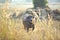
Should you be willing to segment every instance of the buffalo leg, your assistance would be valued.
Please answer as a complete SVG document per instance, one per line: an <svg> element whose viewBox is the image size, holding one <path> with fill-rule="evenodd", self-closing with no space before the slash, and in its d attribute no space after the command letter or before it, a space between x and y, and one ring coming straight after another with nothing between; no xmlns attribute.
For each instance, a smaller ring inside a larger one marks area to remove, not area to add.
<svg viewBox="0 0 60 40"><path fill-rule="evenodd" d="M28 33L29 29L27 26L27 31Z"/></svg>

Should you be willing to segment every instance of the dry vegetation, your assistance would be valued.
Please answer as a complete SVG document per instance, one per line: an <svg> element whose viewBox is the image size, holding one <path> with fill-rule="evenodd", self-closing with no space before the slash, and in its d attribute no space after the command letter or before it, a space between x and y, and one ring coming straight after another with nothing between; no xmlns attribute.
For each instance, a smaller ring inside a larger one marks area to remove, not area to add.
<svg viewBox="0 0 60 40"><path fill-rule="evenodd" d="M25 31L23 26L21 18L20 20L16 19L17 20L7 18L6 19L5 14L7 11L0 10L0 13L2 13L0 16L0 40L60 40L60 22L58 21L51 20L53 19L49 17L49 20L44 20L40 21L42 20L37 20L36 24L35 22L35 27L34 31L31 31L31 28L29 32L27 32Z"/></svg>

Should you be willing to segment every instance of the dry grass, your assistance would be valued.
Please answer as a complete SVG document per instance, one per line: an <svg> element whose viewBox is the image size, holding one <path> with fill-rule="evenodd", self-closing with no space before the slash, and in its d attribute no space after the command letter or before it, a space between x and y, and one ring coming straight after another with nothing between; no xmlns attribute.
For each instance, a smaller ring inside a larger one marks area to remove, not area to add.
<svg viewBox="0 0 60 40"><path fill-rule="evenodd" d="M16 19L17 20L7 18L6 19L5 14L2 14L3 17L0 17L0 40L60 40L60 31L59 33L60 29L60 22L52 20L52 18L49 18L49 20L44 20L40 21L42 20L37 20L36 24L35 22L35 27L34 31L31 31L31 28L29 32L27 32L25 31L23 26L21 18L20 20ZM4 13L6 12L1 12Z"/></svg>

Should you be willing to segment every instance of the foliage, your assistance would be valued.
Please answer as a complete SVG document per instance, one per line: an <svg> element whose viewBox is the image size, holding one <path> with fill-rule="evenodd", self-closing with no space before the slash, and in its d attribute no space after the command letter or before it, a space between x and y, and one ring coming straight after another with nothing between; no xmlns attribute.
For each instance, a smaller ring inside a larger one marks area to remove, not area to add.
<svg viewBox="0 0 60 40"><path fill-rule="evenodd" d="M39 7L43 8L46 7L47 1L48 0L33 0L34 8Z"/></svg>

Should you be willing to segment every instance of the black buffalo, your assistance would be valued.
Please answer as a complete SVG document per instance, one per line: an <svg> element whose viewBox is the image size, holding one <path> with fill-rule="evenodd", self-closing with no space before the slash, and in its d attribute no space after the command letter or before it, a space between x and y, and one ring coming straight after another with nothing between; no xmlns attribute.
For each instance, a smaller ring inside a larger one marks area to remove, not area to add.
<svg viewBox="0 0 60 40"><path fill-rule="evenodd" d="M32 19L35 17L32 16L28 16L25 20L24 22L23 20L24 29L27 30L28 33L29 29L29 28L33 28L31 29L34 30L34 24L32 23Z"/></svg>
<svg viewBox="0 0 60 40"><path fill-rule="evenodd" d="M60 12L57 8L56 10L53 10L51 14L50 12L50 14L54 20L60 21Z"/></svg>
<svg viewBox="0 0 60 40"><path fill-rule="evenodd" d="M27 10L23 17L23 21L24 29L27 30L27 33L31 27L32 28L32 32L33 31L35 27L34 28L34 23L32 23L32 21L34 18L32 11L29 10L28 12Z"/></svg>

